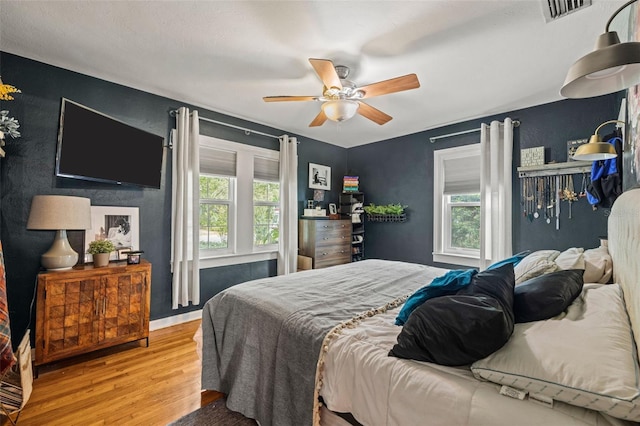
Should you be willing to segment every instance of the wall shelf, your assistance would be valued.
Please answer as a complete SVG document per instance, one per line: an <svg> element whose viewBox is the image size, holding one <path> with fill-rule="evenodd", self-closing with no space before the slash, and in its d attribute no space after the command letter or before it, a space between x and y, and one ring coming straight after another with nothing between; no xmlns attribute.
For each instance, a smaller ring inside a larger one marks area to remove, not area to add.
<svg viewBox="0 0 640 426"><path fill-rule="evenodd" d="M591 173L592 161L569 161L571 162L557 163L553 163L536 166L530 166L518 167L517 170L520 178L528 177L547 176L555 176L571 174L587 173Z"/></svg>
<svg viewBox="0 0 640 426"><path fill-rule="evenodd" d="M404 222L408 219L405 213L399 215L389 214L367 214L368 221L373 222L395 222L399 223Z"/></svg>

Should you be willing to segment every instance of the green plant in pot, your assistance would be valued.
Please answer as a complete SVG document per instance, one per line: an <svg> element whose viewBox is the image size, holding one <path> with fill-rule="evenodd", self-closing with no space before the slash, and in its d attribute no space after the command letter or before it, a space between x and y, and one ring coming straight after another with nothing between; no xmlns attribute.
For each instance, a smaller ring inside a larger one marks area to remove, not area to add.
<svg viewBox="0 0 640 426"><path fill-rule="evenodd" d="M93 256L93 262L95 267L100 267L107 266L109 262L110 253L115 250L115 246L111 241L107 240L97 240L90 242L87 252Z"/></svg>
<svg viewBox="0 0 640 426"><path fill-rule="evenodd" d="M397 215L401 215L405 212L403 211L409 206L398 204L376 205L372 203L368 206L364 206L364 209L367 214L382 214Z"/></svg>
<svg viewBox="0 0 640 426"><path fill-rule="evenodd" d="M406 220L405 209L409 206L396 203L397 204L376 205L372 202L370 205L362 207L367 214L370 221L377 221L402 222Z"/></svg>

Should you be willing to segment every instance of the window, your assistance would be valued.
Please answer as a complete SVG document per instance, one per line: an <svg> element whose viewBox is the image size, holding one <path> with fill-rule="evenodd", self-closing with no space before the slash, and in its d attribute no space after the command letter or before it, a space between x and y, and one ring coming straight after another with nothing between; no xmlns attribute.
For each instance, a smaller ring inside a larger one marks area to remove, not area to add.
<svg viewBox="0 0 640 426"><path fill-rule="evenodd" d="M229 245L230 211L234 204L233 196L235 193L235 179L230 177L224 176L204 175L200 174L200 201L199 246L200 250L213 249L228 249Z"/></svg>
<svg viewBox="0 0 640 426"><path fill-rule="evenodd" d="M471 266L479 266L480 246L480 144L474 144L465 146L434 151L434 248L433 261Z"/></svg>
<svg viewBox="0 0 640 426"><path fill-rule="evenodd" d="M209 137L201 136L200 147L200 194L199 205L200 251L201 265L207 267L249 262L274 258L278 248L280 214L279 152Z"/></svg>
<svg viewBox="0 0 640 426"><path fill-rule="evenodd" d="M256 180L254 182L254 246L265 246L273 244L278 244L279 230L279 192L280 186L278 182L268 182Z"/></svg>
<svg viewBox="0 0 640 426"><path fill-rule="evenodd" d="M277 249L279 233L279 213L280 195L279 172L279 161L257 156L254 159L253 203L254 219L253 221L254 247L265 247L272 246Z"/></svg>

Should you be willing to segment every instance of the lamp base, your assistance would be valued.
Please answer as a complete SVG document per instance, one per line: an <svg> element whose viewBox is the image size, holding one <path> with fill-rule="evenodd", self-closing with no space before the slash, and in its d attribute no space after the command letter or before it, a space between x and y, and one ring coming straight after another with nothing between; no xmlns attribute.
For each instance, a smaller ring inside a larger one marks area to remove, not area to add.
<svg viewBox="0 0 640 426"><path fill-rule="evenodd" d="M73 250L70 245L67 238L66 230L60 230L56 232L56 236L50 249L41 256L41 263L43 267L50 271L59 271L71 269L78 261L78 253Z"/></svg>

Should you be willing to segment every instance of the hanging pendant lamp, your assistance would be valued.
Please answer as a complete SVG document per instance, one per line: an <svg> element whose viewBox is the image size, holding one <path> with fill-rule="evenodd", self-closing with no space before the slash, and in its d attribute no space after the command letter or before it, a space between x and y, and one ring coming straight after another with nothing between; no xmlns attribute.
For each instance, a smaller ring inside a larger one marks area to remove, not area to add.
<svg viewBox="0 0 640 426"><path fill-rule="evenodd" d="M631 0L619 8L609 19L605 28L605 33L599 36L596 43L595 50L576 61L569 70L564 84L560 91L561 95L568 98L585 98L598 96L619 91L640 83L640 42L631 42L621 43L617 33L609 30L610 24L619 13L637 0Z"/></svg>

